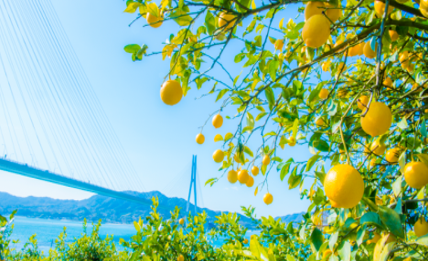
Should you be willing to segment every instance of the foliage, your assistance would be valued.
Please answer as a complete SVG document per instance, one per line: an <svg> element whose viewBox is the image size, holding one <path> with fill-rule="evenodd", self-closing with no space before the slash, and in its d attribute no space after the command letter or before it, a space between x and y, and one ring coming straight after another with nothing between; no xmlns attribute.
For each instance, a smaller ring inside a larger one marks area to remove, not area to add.
<svg viewBox="0 0 428 261"><path fill-rule="evenodd" d="M203 90L221 102L218 112L230 114L226 118L236 122L236 128L223 144L225 157L219 170L225 172L233 169L247 169L259 165L263 175L255 189L255 194L267 187L269 175L278 175L291 189L300 188L302 197L310 200L311 204L306 213L306 222L300 226L297 234L291 225L284 229L269 218L260 222L276 228L272 234L260 234L265 245L276 244L278 248L284 244L283 250L274 249L272 253L288 260L389 260L401 260L406 257L422 260L427 259L427 241L424 235L417 239L409 231L418 219L424 219L426 214L426 181L420 187L410 186L406 180L405 167L408 162L418 161L428 165L426 119L428 111L427 99L427 64L425 59L428 40L426 36L428 7L427 1L393 0L368 0L324 1L322 15L327 16L331 9L340 10L341 16L330 23L330 37L318 48L310 48L303 38L305 23L303 18L285 20L286 8L295 3L310 4L305 1L194 0L184 1L162 0L158 6L151 1L129 0L125 12L132 13L139 11L138 18L151 14L163 17L164 23L173 20L179 25L179 29L172 31L161 52L145 53L140 57L161 54L163 58L170 57L170 66L167 77L180 81L185 96L191 88ZM358 171L364 181L364 196L357 206L347 209L334 204L327 196L323 186L326 175L325 165L349 164ZM281 158L281 150L288 146L293 146L297 143L301 146L305 145L314 156L305 161ZM362 123L376 102L385 104L392 114L392 125L380 121L389 117L387 112L364 128ZM226 47L235 51L234 62L242 68L241 74L233 75L223 62ZM261 136L261 143L251 150L255 132ZM396 149L394 160L379 148ZM268 165L260 164L262 158L267 155L272 159ZM219 178L212 178L207 183L213 185ZM303 189L304 182L312 184L309 189ZM225 22L224 13L234 18ZM297 11L302 14L305 8L301 4ZM328 248L333 254L322 257ZM428 174L423 171L416 176L420 178ZM262 231L268 230L261 225Z"/></svg>

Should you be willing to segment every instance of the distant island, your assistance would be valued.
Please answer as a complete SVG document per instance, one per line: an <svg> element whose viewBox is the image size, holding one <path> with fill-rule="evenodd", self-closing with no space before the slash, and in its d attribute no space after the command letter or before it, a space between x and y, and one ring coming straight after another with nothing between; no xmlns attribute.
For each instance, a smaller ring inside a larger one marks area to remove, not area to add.
<svg viewBox="0 0 428 261"><path fill-rule="evenodd" d="M18 215L26 217L49 219L63 219L81 221L85 218L89 221L97 221L101 219L106 223L131 223L141 217L147 216L151 211L150 206L142 205L119 199L96 195L84 200L62 200L45 197L18 197L0 191L0 214L4 214L11 213L13 210L18 209ZM137 192L126 192L149 200L157 196L160 204L163 208L158 208L158 212L165 218L170 218L170 213L177 205L181 210L182 215L186 214L187 201L183 199L174 197L170 198L157 191L139 193ZM207 219L208 223L213 223L216 216L220 215L221 211L215 211L205 208L198 208L198 212L206 211L207 215ZM299 222L303 219L302 213L277 217L288 223L292 221ZM250 219L241 215L241 224L249 228L254 226ZM190 204L190 210L194 210L194 205Z"/></svg>

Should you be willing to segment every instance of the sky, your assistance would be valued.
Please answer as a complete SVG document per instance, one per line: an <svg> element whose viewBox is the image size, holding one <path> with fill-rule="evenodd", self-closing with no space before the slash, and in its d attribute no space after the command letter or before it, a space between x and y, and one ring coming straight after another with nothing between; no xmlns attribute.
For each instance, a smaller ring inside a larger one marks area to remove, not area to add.
<svg viewBox="0 0 428 261"><path fill-rule="evenodd" d="M223 145L212 140L217 133L222 135L236 130L236 122L226 119L221 129L215 129L210 123L203 129L206 140L202 146L194 142L198 129L221 104L215 102L215 95L199 98L211 89L212 82L198 92L194 87L176 106L168 106L161 102L159 93L160 87L169 68L169 59L162 61L161 56L146 57L140 62L132 62L130 55L122 50L126 44L147 44L150 52L159 51L171 32L178 29L174 22L165 23L159 28L142 27L145 23L145 19L139 19L132 27L127 26L135 18L135 14L123 13L125 2L119 0L111 1L91 0L93 1L76 0L72 1L52 1L57 13L75 51L114 130L141 179L144 181L144 191L158 190L169 196L187 197L189 186L192 155L198 155L198 173L202 191L197 191L203 197L203 206L213 210L230 211L241 211L241 206L255 206L257 216L279 216L306 211L309 205L308 201L300 201L299 188L289 191L287 181L280 182L279 173L272 169L268 179L270 192L275 199L269 207L263 203L263 195L266 191L266 187L254 197L254 188L228 183L224 177L212 187L202 185L210 178L219 176L223 173L216 171L220 166L212 160L212 153ZM61 199L82 199L90 197L91 193L65 187L0 171L0 190L18 196L43 196ZM277 153L284 159L292 157L297 161L307 160L311 155L306 145L285 148ZM236 75L242 70L241 65L233 63L233 55L236 50L232 43L231 48L226 50L224 63L230 72ZM296 10L294 6L292 11L283 13L286 22ZM261 183L262 178L260 174L255 180L255 184ZM255 139L252 149L255 150L260 140ZM235 113L227 110L223 116ZM307 180L305 187L311 186Z"/></svg>

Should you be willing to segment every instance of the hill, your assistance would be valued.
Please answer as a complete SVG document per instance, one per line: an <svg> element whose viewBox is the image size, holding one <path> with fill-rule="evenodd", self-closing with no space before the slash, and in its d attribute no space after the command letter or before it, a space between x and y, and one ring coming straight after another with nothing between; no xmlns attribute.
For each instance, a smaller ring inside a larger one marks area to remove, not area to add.
<svg viewBox="0 0 428 261"><path fill-rule="evenodd" d="M150 206L141 205L123 200L96 195L84 200L61 200L44 197L18 197L0 191L0 213L11 213L13 210L18 209L18 215L28 217L50 219L64 219L80 221L86 218L90 221L96 221L101 219L105 222L112 223L130 223L140 217L148 216L151 211ZM149 200L153 197L157 196L160 204L164 208L158 208L158 212L165 218L170 218L170 213L176 206L180 208L183 215L187 205L187 201L183 199L174 197L170 198L157 191L139 193L135 192L127 192L132 194ZM221 211L215 211L205 208L198 208L198 212L206 211L209 223L214 222L216 216L220 215ZM294 214L281 217L284 222L301 221L301 214ZM252 227L253 225L250 219L241 215L241 223L248 227ZM191 203L190 209L194 210L194 205Z"/></svg>

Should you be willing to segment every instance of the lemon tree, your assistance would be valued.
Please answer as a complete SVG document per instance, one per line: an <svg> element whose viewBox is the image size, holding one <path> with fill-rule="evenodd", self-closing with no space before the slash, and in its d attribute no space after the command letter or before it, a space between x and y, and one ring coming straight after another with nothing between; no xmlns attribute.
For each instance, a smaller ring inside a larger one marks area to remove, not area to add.
<svg viewBox="0 0 428 261"><path fill-rule="evenodd" d="M128 0L125 11L147 19L147 26L169 22L178 24L179 29L172 32L160 52L147 53L147 45L130 44L124 48L136 60L143 60L144 56L159 54L162 59L170 58L170 63L164 85L174 81L181 89L183 97L176 90L161 88L161 98L168 106L173 104L169 101L188 102L185 97L191 88L216 97L219 102L218 111L213 112L212 126L220 129L224 119L236 122L236 128L223 137L214 138L224 143L213 154L214 161L219 163L222 174L207 181L211 186L221 177L253 187L255 195L260 194L266 204L272 203L276 196L267 190L270 175L279 175L289 189L302 188L304 182L312 184L309 189L301 189L301 195L311 201L298 237L310 255L301 257L296 251L285 255L286 260L363 260L427 260L428 243L426 213L428 173L427 134L426 119L428 115L427 84L428 1L410 0L282 1L226 0L152 1ZM313 156L304 162L298 162L291 158L281 158L281 151L297 145L306 146ZM234 75L227 69L225 51L228 47L235 51L234 62L243 69L241 74ZM287 9L294 8L297 3L298 17L293 20ZM250 141L260 134L262 142L255 148ZM284 229L279 234L289 237L295 232ZM196 140L199 144L203 143L199 132Z"/></svg>

